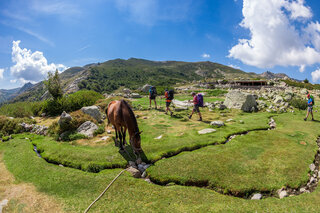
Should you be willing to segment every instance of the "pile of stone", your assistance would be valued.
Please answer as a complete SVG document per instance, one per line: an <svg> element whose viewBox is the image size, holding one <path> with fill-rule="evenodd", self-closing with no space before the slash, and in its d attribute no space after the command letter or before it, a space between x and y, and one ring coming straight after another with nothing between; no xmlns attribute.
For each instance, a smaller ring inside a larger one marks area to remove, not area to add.
<svg viewBox="0 0 320 213"><path fill-rule="evenodd" d="M127 171L131 173L133 177L138 178L146 178L147 176L146 170L150 165L151 164L147 164L143 162L139 163L141 164L136 164L135 162L131 161L129 161L129 168L128 166Z"/></svg>
<svg viewBox="0 0 320 213"><path fill-rule="evenodd" d="M216 101L212 103L207 103L207 102L203 105L206 106L210 109L209 110L217 109L222 110L223 110L227 108L224 104L223 101Z"/></svg>
<svg viewBox="0 0 320 213"><path fill-rule="evenodd" d="M23 122L24 123L18 124L23 128L23 132L28 132L40 135L47 135L48 133L48 127L43 125L29 124L27 124Z"/></svg>

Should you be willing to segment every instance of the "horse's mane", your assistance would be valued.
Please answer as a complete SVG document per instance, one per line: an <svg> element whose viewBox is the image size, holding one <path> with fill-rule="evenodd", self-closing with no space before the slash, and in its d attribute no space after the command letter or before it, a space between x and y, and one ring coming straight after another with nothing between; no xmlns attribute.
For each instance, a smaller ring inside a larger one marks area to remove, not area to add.
<svg viewBox="0 0 320 213"><path fill-rule="evenodd" d="M135 130L138 131L139 131L139 130L136 118L133 112L133 111L130 106L125 100L121 100L121 103L125 105L128 109L128 110L130 117L133 121Z"/></svg>

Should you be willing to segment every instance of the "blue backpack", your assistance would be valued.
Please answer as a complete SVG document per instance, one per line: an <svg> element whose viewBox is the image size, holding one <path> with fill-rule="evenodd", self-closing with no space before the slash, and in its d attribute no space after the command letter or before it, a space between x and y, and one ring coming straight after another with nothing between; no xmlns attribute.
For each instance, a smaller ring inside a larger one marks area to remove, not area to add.
<svg viewBox="0 0 320 213"><path fill-rule="evenodd" d="M204 96L200 93L198 94L197 95L197 101L199 106L202 107L204 106L203 97Z"/></svg>

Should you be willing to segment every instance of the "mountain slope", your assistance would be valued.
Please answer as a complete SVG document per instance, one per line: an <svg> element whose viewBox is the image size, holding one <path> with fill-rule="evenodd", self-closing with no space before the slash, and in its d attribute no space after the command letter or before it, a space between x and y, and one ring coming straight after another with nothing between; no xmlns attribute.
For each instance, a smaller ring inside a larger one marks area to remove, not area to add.
<svg viewBox="0 0 320 213"><path fill-rule="evenodd" d="M220 64L207 61L203 62L162 61L153 61L141 59L131 58L127 60L120 59L110 60L103 63L99 63L89 64L83 67L72 67L60 74L63 90L66 93L72 93L81 89L94 90L101 93L107 92L111 92L123 86L132 89L136 89L146 84L151 84L157 86L172 86L179 82L190 82L194 80L215 79L233 79L238 78L245 79L260 78L260 76L254 73L249 73ZM46 99L50 96L47 93L43 82L40 82L25 92L15 97L13 101L33 101Z"/></svg>
<svg viewBox="0 0 320 213"><path fill-rule="evenodd" d="M273 73L269 71L267 71L259 75L262 77L268 79L290 79L290 77L283 73Z"/></svg>

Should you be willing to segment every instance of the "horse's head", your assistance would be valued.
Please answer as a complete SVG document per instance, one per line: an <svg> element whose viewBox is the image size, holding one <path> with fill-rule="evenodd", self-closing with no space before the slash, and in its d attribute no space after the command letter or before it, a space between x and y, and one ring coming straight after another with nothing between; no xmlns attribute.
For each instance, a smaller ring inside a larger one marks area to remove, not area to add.
<svg viewBox="0 0 320 213"><path fill-rule="evenodd" d="M136 132L132 138L131 140L132 144L132 147L136 155L138 155L142 152L141 145L141 138L140 133L141 135L142 131L138 132Z"/></svg>

